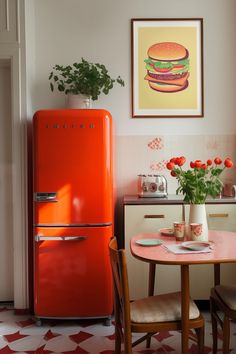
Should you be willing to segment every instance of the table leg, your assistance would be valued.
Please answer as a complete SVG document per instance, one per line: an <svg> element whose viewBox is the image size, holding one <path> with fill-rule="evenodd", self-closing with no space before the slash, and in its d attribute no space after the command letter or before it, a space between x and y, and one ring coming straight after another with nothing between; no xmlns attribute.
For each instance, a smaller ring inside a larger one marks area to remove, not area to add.
<svg viewBox="0 0 236 354"><path fill-rule="evenodd" d="M214 286L219 285L220 283L220 263L218 264L214 264Z"/></svg>
<svg viewBox="0 0 236 354"><path fill-rule="evenodd" d="M153 263L149 263L149 277L148 292L148 296L153 296L154 294L155 278L156 266L157 265Z"/></svg>
<svg viewBox="0 0 236 354"><path fill-rule="evenodd" d="M182 314L181 312L182 318L182 354L186 354L190 351L188 351L188 346L189 326L189 300L190 296L189 289L189 265L181 265L181 308Z"/></svg>

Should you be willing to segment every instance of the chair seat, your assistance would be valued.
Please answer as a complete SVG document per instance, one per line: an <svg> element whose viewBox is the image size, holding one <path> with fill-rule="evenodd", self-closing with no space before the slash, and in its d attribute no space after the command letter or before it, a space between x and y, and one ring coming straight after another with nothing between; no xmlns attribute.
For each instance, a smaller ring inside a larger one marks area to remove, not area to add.
<svg viewBox="0 0 236 354"><path fill-rule="evenodd" d="M180 291L175 293L171 293L149 297L143 299L139 299L134 301L130 303L131 311L131 321L137 323L147 323L177 321L181 321L181 295ZM197 319L200 315L199 311L195 303L190 299L190 314L189 319Z"/></svg>
<svg viewBox="0 0 236 354"><path fill-rule="evenodd" d="M181 293L179 292L159 295L136 300L132 302L129 297L128 277L126 257L126 253L124 249L118 249L116 238L112 238L109 244L109 251L111 262L113 279L113 283L115 322L115 353L121 353L121 345L123 340L124 352L127 354L132 354L132 348L145 340L147 348L150 348L151 338L155 333L165 331L176 331L182 329L181 312ZM199 354L204 352L204 320L195 304L190 300L190 319L189 323L191 328L195 330ZM143 335L132 342L132 333L143 333Z"/></svg>
<svg viewBox="0 0 236 354"><path fill-rule="evenodd" d="M214 289L218 295L227 306L232 310L236 310L236 286L221 285L217 285Z"/></svg>

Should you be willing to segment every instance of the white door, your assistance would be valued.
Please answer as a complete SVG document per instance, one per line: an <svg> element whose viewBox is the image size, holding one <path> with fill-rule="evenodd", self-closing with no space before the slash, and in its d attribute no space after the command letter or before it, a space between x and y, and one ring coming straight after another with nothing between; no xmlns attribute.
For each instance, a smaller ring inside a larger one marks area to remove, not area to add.
<svg viewBox="0 0 236 354"><path fill-rule="evenodd" d="M13 284L13 224L12 219L13 215L12 198L12 141L11 134L12 130L11 123L12 125L11 112L11 75L10 60L6 59L0 59L0 301L14 301Z"/></svg>

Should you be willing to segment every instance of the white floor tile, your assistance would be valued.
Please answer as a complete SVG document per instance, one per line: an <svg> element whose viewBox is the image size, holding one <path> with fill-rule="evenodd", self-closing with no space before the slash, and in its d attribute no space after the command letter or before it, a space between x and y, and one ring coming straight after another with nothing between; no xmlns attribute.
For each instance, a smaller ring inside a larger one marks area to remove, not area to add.
<svg viewBox="0 0 236 354"><path fill-rule="evenodd" d="M43 325L39 327L32 323L30 316L19 316L15 315L13 310L8 310L0 308L0 354L10 353L11 350L21 354L27 354L41 348L40 352L44 350L45 354L48 351L53 354L80 353L99 354L107 351L110 354L114 351L114 326L104 326L102 322L93 321L84 323L79 321L43 321ZM181 353L181 334L178 332L171 332L167 333L156 334L151 343L151 349L145 350L145 341L133 349L133 353L137 354L143 353L147 354L160 353ZM211 320L209 312L204 312L205 324L205 345L207 354L211 354L212 340ZM236 354L236 323L231 323L231 354ZM191 339L189 342L189 353L195 353L196 344ZM218 343L218 348L220 353L222 342L219 338ZM139 334L135 334L133 338L138 338ZM20 337L25 334L27 337Z"/></svg>

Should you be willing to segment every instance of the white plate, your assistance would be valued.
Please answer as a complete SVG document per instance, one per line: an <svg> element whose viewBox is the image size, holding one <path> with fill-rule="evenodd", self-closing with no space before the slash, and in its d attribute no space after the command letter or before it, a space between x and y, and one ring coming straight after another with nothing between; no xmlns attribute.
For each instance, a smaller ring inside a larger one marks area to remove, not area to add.
<svg viewBox="0 0 236 354"><path fill-rule="evenodd" d="M200 251L205 249L210 246L210 243L205 241L186 241L188 242L183 242L181 245L186 248L192 250L196 251Z"/></svg>
<svg viewBox="0 0 236 354"><path fill-rule="evenodd" d="M163 235L168 236L173 236L174 234L174 230L171 228L163 228L158 231Z"/></svg>
<svg viewBox="0 0 236 354"><path fill-rule="evenodd" d="M163 244L161 243L163 242L159 239L138 239L140 240L136 240L136 242L138 245L145 246L155 246Z"/></svg>

